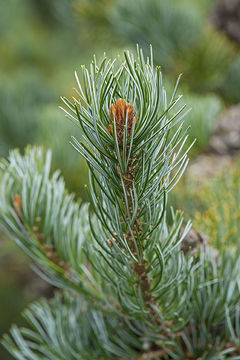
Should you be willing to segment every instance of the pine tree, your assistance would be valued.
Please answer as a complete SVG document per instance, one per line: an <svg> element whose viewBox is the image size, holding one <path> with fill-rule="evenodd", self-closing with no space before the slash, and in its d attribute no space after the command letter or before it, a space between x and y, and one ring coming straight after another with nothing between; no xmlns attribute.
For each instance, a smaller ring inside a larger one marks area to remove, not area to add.
<svg viewBox="0 0 240 360"><path fill-rule="evenodd" d="M23 156L16 150L11 152L8 161L2 161L3 176L1 184L0 221L2 227L32 259L39 275L60 289L51 301L41 300L32 305L23 313L30 327L24 328L12 327L11 334L3 336L3 344L17 360L142 359L204 359L209 360L240 359L240 255L230 250L218 252L206 244L198 243L193 252L187 241L190 222L184 223L182 212L167 208L168 195L182 175L187 165L187 152L184 146L187 130L184 126L185 108L178 105L181 97L177 95L178 80L174 91L168 102L163 86L160 68L154 66L152 52L147 60L139 48L136 56L126 51L122 60L111 61L105 57L99 65L94 57L89 69L82 67L82 86L77 75L76 97L71 101L64 99L66 115L80 127L80 140L72 139L73 146L86 159L89 169L89 205L76 201L74 195L68 193L63 180L58 171L51 174L51 153L37 147L27 148Z"/></svg>

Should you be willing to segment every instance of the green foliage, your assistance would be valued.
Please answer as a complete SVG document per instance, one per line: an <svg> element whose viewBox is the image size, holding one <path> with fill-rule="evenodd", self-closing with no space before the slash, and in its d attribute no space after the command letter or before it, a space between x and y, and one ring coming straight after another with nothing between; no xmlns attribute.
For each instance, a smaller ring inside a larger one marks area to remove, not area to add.
<svg viewBox="0 0 240 360"><path fill-rule="evenodd" d="M212 253L212 250L208 249L209 252L199 255L203 262L197 274L198 286L193 295L193 304L191 316L188 326L184 327L183 340L184 346L177 348L176 353L171 353L173 359L182 359L187 355L191 359L213 360L232 359L236 360L240 358L239 353L239 341L240 337L239 324L240 319L239 310L239 288L238 283L240 267L239 254L234 255L227 250L222 256Z"/></svg>
<svg viewBox="0 0 240 360"><path fill-rule="evenodd" d="M114 28L129 41L130 40L133 44L138 43L146 49L151 43L155 51L155 60L157 64L161 64L167 69L172 68L176 58L176 54L183 52L194 46L199 37L201 18L199 13L194 5L190 4L180 4L173 0L168 1L160 0L152 0L148 1L140 0L123 0L117 2L110 15L109 18Z"/></svg>
<svg viewBox="0 0 240 360"><path fill-rule="evenodd" d="M224 170L219 170L217 175L206 178L203 168L203 176L200 168L197 176L190 173L180 181L175 192L171 196L171 204L182 209L187 215L192 217L193 221L193 227L207 236L211 245L215 247L222 252L230 248L239 249L239 214L240 188L239 184L240 172L239 158L235 162L224 166ZM206 166L211 166L206 159ZM203 161L200 167L204 167Z"/></svg>
<svg viewBox="0 0 240 360"><path fill-rule="evenodd" d="M189 136L185 146L190 145L196 138L196 144L191 150L191 154L194 154L205 151L207 150L210 137L214 128L216 124L217 119L222 109L222 102L218 97L213 94L204 95L200 96L185 93L187 94L184 97L186 102L192 109L187 118L185 122L185 127L189 126L188 134Z"/></svg>
<svg viewBox="0 0 240 360"><path fill-rule="evenodd" d="M191 148L190 153L191 155L195 155L202 152L207 151L210 137L213 131L216 124L218 118L223 108L223 104L220 98L216 95L212 93L208 93L200 95L189 91L189 90L182 85L178 91L178 92L182 92L184 96L182 100L180 101L179 106L180 108L186 102L191 109L189 113L184 122L184 128L188 130L188 138L185 144L185 148L188 148L195 140L195 145ZM167 92L174 90L169 80L167 78L166 87ZM180 84L183 85L184 81L182 79Z"/></svg>
<svg viewBox="0 0 240 360"><path fill-rule="evenodd" d="M176 57L176 68L180 70L184 75L184 77L191 90L200 92L218 90L224 81L229 67L235 56L234 48L230 42L222 35L208 25L205 25L204 30L193 48L183 53L185 55Z"/></svg>
<svg viewBox="0 0 240 360"><path fill-rule="evenodd" d="M112 0L100 0L102 1L94 0L89 0L91 1L83 0L75 0L73 4L74 9L76 13L76 14L89 21L90 21L91 25L91 26L96 27L96 26L100 27L104 27L109 25L109 21L107 17L107 14L112 4Z"/></svg>
<svg viewBox="0 0 240 360"><path fill-rule="evenodd" d="M233 168L228 167L227 169L209 184L204 186L199 193L198 189L198 196L202 203L202 211L195 214L194 221L195 227L197 228L206 234L214 245L220 250L233 247L239 249L240 214L238 210L240 199L240 186L239 182L240 174L240 164L239 160Z"/></svg>
<svg viewBox="0 0 240 360"><path fill-rule="evenodd" d="M73 0L63 0L60 2L57 0L53 0L50 2L47 0L30 0L29 4L36 13L45 24L53 28L56 27L70 27L68 28L74 27L76 23L76 19L74 17L72 13L72 6Z"/></svg>
<svg viewBox="0 0 240 360"><path fill-rule="evenodd" d="M225 79L222 85L221 86L220 91L222 95L228 102L239 103L240 101L239 85L240 83L240 55L237 55L233 61L232 62L229 68Z"/></svg>
<svg viewBox="0 0 240 360"><path fill-rule="evenodd" d="M54 154L53 159L54 168L60 168L64 175L71 173L68 179L68 185L71 190L75 190L79 195L79 183L83 184L87 182L87 170L83 163L76 154L72 153L71 145L69 144L63 147L59 139L64 138L69 138L74 132L73 126L62 118L61 112L57 107L52 105L54 96L50 89L46 90L45 84L41 77L34 72L28 72L28 76L24 73L15 78L15 82L10 82L6 83L3 79L0 88L0 115L1 119L0 146L0 156L6 156L11 148L18 148L22 151L28 143L32 144L36 143L52 149ZM83 199L87 195L82 191Z"/></svg>
<svg viewBox="0 0 240 360"><path fill-rule="evenodd" d="M78 186L81 184L87 184L88 170L84 161L78 156L77 152L73 152L70 142L64 145L59 139L70 139L71 135L76 134L78 129L70 122L65 121L60 110L51 104L43 106L37 115L38 129L36 143L47 148L51 148L53 159L52 159L54 168L59 168L66 180L67 187L79 195L83 200L87 200L86 198L87 194L83 187Z"/></svg>
<svg viewBox="0 0 240 360"><path fill-rule="evenodd" d="M59 295L49 304L45 301L34 304L24 313L25 317L32 328L32 330L12 328L12 334L14 341L7 336L4 338L4 343L12 354L16 357L24 355L24 359L33 359L38 360L46 358L57 360L79 360L79 355L84 359L97 359L102 358L111 359L114 355L123 358L128 358L137 355L142 346L141 341L138 337L141 332L141 328L137 329L124 329L127 323L116 316L109 316L102 313L83 301L85 300L76 297L70 296L66 294L62 300ZM33 342L28 341L35 340L38 344L38 349L36 350ZM140 324L134 323L135 326Z"/></svg>
<svg viewBox="0 0 240 360"><path fill-rule="evenodd" d="M76 94L72 101L64 98L65 112L80 128L80 139L72 138L73 147L86 159L89 170L89 191L91 206L89 210L69 195L58 172L50 173L51 155L38 148L28 148L22 157L17 151L10 152L9 161L2 161L3 175L0 203L0 224L15 240L36 264L39 273L59 288L65 289L64 296L60 293L50 304L45 301L32 305L25 315L30 328L12 328L11 334L4 337L3 344L17 360L131 359L168 359L182 360L185 355L190 359L212 360L221 359L240 360L239 343L239 290L240 266L239 255L226 250L222 256L210 248L199 246L199 252L194 256L190 250L184 254L181 247L190 226L188 222L184 229L182 212L171 210L171 223L167 221L167 196L181 177L187 165L187 150L183 150L186 138L183 122L188 112L177 106L182 97L176 95L178 82L169 100L162 85L162 77L159 67L154 68L152 53L145 59L142 50L138 49L136 57L127 51L119 61L104 58L99 64L94 57L89 69L82 67L82 86L76 74L77 85Z"/></svg>
<svg viewBox="0 0 240 360"><path fill-rule="evenodd" d="M187 0L182 2L172 0L168 1L160 0L161 1L153 0L145 1L141 0L117 1L112 13L109 17L113 27L116 31L128 41L130 40L133 44L138 43L145 48L152 44L156 52L155 60L157 64L161 64L165 70L174 76L180 72L184 74L184 77L191 90L199 92L217 90L223 82L225 78L225 74L233 59L235 54L233 46L223 35L218 33L206 23L206 6L203 2L195 2Z"/></svg>
<svg viewBox="0 0 240 360"><path fill-rule="evenodd" d="M3 78L0 85L0 115L1 121L0 144L0 156L6 156L11 148L19 147L18 148L22 149L29 143L34 143L36 140L38 128L38 115L43 104L47 104L52 100L52 96L44 88L43 82L39 74L28 72L28 77L25 73L20 75L14 79L14 83L10 82Z"/></svg>
<svg viewBox="0 0 240 360"><path fill-rule="evenodd" d="M88 304L81 298L66 293L64 297L57 296L54 300L49 303L43 301L33 304L25 311L24 316L29 324L30 329L13 326L11 330L12 337L5 335L3 343L16 359L36 360L49 359L53 360L102 359L130 359L141 358L140 352L144 351L143 358L162 359L162 350L149 351L153 338L156 344L161 343L161 335L155 335L146 330L141 322L125 320L116 316L110 316L101 312ZM239 338L240 334L238 325L240 320L239 309L239 289L237 285L236 277L239 277L240 267L239 260L227 253L221 257L221 269L219 269L211 253L207 254L202 253L203 266L198 272L200 286L193 292L194 305L191 311L191 318L189 324L184 329L182 342L173 345L173 350L165 349L171 359L181 360L187 355L191 359L219 360L229 359L236 360L240 358L234 350L235 345L239 346ZM225 350L222 344L231 337L233 342L229 341Z"/></svg>
<svg viewBox="0 0 240 360"><path fill-rule="evenodd" d="M0 251L1 255L0 262L1 269L0 274L0 297L1 301L0 316L1 319L0 324L0 339L9 328L9 324L16 322L21 326L23 323L21 313L26 306L32 301L36 300L36 297L31 293L26 290L26 278L28 279L30 275L27 258L14 242L7 240L2 232L0 232ZM9 359L9 353L0 345L0 359Z"/></svg>

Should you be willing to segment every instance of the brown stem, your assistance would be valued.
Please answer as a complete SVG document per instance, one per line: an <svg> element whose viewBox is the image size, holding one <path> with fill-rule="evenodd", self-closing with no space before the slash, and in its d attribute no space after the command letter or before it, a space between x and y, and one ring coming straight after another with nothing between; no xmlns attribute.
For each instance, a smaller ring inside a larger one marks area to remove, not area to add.
<svg viewBox="0 0 240 360"><path fill-rule="evenodd" d="M150 310L152 312L150 305L154 300L153 296L150 293L150 283L149 279L147 275L146 267L147 263L146 259L143 258L140 262L133 262L132 265L133 270L140 284L144 301L146 305ZM132 185L134 182L134 177L136 169L133 165L134 159L130 158L127 170L125 175L121 174L122 175L125 188L127 196L127 200L130 213L130 216L133 212L133 206L131 197L130 193L132 189ZM141 224L138 218L139 209L135 220L132 227L132 233L129 230L127 233L127 239L129 246L131 250L136 257L137 253L132 234L134 235L137 233L141 236L142 232ZM127 214L125 197L123 200L125 206L126 216Z"/></svg>

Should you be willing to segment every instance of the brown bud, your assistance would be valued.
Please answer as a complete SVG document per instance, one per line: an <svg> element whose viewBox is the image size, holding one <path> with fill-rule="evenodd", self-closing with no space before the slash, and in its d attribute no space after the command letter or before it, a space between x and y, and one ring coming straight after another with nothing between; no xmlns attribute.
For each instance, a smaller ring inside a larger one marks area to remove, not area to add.
<svg viewBox="0 0 240 360"><path fill-rule="evenodd" d="M16 194L13 199L13 204L16 211L22 212L22 200L20 195L18 194Z"/></svg>
<svg viewBox="0 0 240 360"><path fill-rule="evenodd" d="M22 222L22 219L21 214L23 209L22 206L22 200L20 195L18 194L16 194L13 198L12 203L13 201L13 204L14 210L20 221Z"/></svg>
<svg viewBox="0 0 240 360"><path fill-rule="evenodd" d="M127 128L127 139L131 138L133 126L133 121L137 122L138 119L134 112L134 110L133 106L122 99L118 99L115 104L112 104L110 110L110 117L112 122L114 122L114 118L115 116L117 138L119 146L122 147L123 145L124 129L124 125L125 127L127 117L128 117ZM111 123L108 128L109 133L113 136L113 127Z"/></svg>

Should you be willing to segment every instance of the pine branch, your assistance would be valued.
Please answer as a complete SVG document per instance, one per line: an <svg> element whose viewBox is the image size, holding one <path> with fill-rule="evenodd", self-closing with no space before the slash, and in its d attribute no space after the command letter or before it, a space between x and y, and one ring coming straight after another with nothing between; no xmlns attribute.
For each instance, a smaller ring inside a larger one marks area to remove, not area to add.
<svg viewBox="0 0 240 360"><path fill-rule="evenodd" d="M187 132L183 130L184 108L175 110L180 97L176 95L179 78L169 103L163 85L160 69L153 66L152 51L146 60L139 48L136 58L127 51L120 63L104 59L98 66L95 57L89 70L82 66L83 87L77 77L78 88L72 102L64 98L67 116L78 123L82 131L80 140L73 139L73 145L87 161L89 167L90 193L91 206L87 217L88 207L74 200L73 195L69 195L58 172L50 174L50 153L45 154L39 148L27 149L22 157L16 150L10 153L9 161L1 162L4 174L1 184L0 209L0 224L15 240L31 258L48 280L66 291L64 297L58 296L52 303L42 302L32 305L26 313L29 329L13 327L11 334L3 339L4 346L19 360L139 359L168 359L235 360L240 359L240 320L239 299L240 257L229 250L217 255L207 244L197 247L196 251L183 251L187 240L183 241L190 227L188 222L184 229L182 212L171 210L171 222L167 217L167 197L187 166L187 151L183 150Z"/></svg>
<svg viewBox="0 0 240 360"><path fill-rule="evenodd" d="M102 299L98 289L89 285L81 267L84 262L85 256L83 251L84 241L91 241L87 216L87 207L73 200L73 196L67 193L64 182L57 172L50 174L51 160L51 152L45 154L41 148L28 148L23 158L17 150L10 153L9 162L1 162L4 173L1 185L0 210L0 225L15 240L37 265L41 275L56 286L75 290L95 298Z"/></svg>

